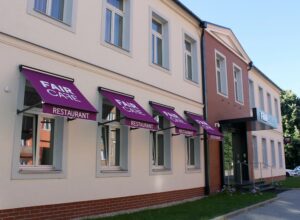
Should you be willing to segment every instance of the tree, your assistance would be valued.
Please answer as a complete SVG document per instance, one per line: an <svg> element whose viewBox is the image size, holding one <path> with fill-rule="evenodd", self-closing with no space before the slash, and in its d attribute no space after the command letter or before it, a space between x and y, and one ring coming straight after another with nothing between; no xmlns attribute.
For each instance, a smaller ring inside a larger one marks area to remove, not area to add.
<svg viewBox="0 0 300 220"><path fill-rule="evenodd" d="M283 91L281 94L281 106L282 118L283 132L285 137L291 137L292 139L291 143L285 145L285 152L286 166L290 168L294 168L296 165L300 165L300 109L300 99L292 91L288 90L287 91Z"/></svg>

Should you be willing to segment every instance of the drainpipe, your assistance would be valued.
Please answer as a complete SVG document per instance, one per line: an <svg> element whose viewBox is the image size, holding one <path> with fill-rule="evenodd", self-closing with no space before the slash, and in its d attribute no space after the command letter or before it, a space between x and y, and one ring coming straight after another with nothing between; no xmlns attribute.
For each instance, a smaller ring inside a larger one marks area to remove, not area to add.
<svg viewBox="0 0 300 220"><path fill-rule="evenodd" d="M205 46L205 30L207 27L207 23L203 21L201 21L199 25L199 26L202 30L200 42L201 60L202 83L202 94L204 106L203 113L204 119L207 119L207 101L206 96L207 92L206 79L206 65ZM205 173L205 193L207 196L210 192L210 188L209 169L209 156L208 141L208 137L206 132L204 132L204 153Z"/></svg>

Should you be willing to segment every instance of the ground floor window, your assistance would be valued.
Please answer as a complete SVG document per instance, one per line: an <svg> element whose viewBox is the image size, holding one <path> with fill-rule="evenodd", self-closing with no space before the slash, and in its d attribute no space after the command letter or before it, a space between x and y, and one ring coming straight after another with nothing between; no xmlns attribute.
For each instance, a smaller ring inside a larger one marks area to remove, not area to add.
<svg viewBox="0 0 300 220"><path fill-rule="evenodd" d="M152 163L152 171L166 170L170 170L171 168L171 157L170 138L171 134L169 129L163 130L166 128L170 127L170 125L169 121L165 120L163 116L159 115L155 115L154 119L158 122L159 126L159 130L158 131L152 132L152 159L151 157Z"/></svg>
<svg viewBox="0 0 300 220"><path fill-rule="evenodd" d="M200 142L199 137L187 137L186 140L186 156L187 154L186 161L187 169L190 170L196 169L200 169Z"/></svg>
<svg viewBox="0 0 300 220"><path fill-rule="evenodd" d="M102 97L101 100L102 104L101 105L102 124L99 126L98 132L99 140L98 149L99 155L97 160L98 165L97 172L104 175L109 174L107 175L114 174L118 175L118 173L128 173L128 166L129 134L129 128L125 125L123 123L124 118L120 111L106 98Z"/></svg>

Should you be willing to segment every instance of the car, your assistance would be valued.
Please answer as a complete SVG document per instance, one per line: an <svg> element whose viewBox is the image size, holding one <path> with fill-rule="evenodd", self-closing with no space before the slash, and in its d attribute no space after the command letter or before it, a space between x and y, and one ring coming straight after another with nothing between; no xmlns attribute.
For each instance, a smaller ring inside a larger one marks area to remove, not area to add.
<svg viewBox="0 0 300 220"><path fill-rule="evenodd" d="M289 177L295 176L295 174L294 170L290 169L286 169L286 176Z"/></svg>
<svg viewBox="0 0 300 220"><path fill-rule="evenodd" d="M293 171L295 174L295 176L300 176L300 166L297 166Z"/></svg>

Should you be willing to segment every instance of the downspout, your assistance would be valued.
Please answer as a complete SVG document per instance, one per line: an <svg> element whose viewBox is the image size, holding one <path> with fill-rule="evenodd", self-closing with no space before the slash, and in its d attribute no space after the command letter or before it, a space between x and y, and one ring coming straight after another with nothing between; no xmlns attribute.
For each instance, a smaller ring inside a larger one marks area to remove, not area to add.
<svg viewBox="0 0 300 220"><path fill-rule="evenodd" d="M201 21L199 25L202 30L200 42L201 60L202 83L202 95L204 106L203 111L203 115L204 119L207 119L207 101L206 96L207 92L206 77L206 69L205 42L205 30L207 27L207 23L203 21ZM210 188L209 171L209 157L208 140L208 136L206 132L204 132L204 153L205 173L205 193L207 196L210 192Z"/></svg>

